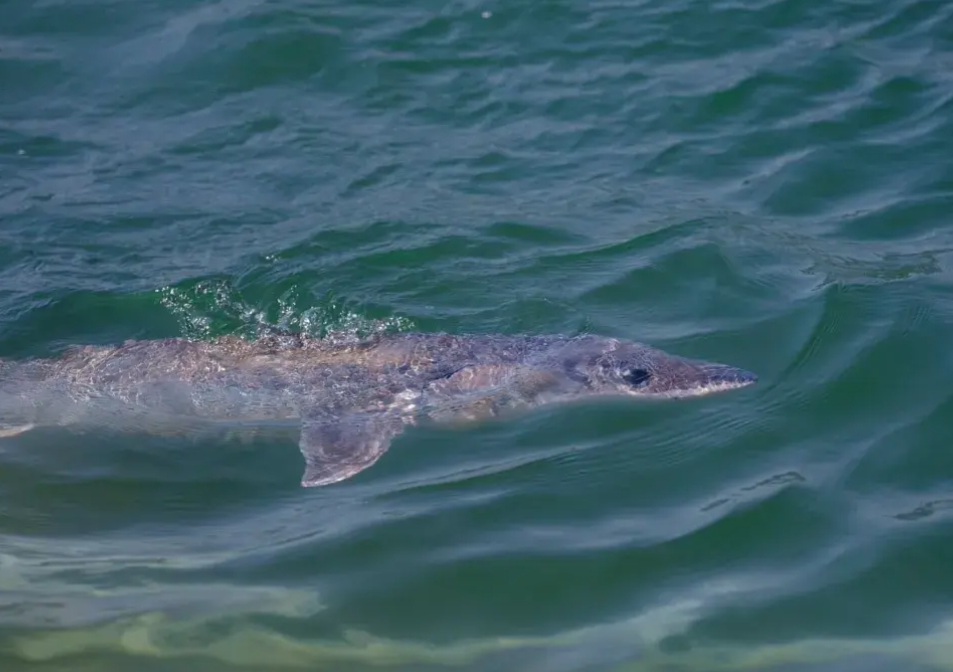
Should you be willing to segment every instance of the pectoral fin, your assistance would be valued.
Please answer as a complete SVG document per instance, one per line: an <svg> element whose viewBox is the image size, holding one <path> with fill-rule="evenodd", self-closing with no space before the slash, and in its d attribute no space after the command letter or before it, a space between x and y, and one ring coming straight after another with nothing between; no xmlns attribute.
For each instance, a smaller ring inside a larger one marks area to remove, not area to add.
<svg viewBox="0 0 953 672"><path fill-rule="evenodd" d="M402 429L404 425L400 418L380 413L367 413L335 418L305 419L302 423L301 437L299 445L306 464L301 483L302 487L316 487L343 481L372 466L388 449L393 439Z"/></svg>

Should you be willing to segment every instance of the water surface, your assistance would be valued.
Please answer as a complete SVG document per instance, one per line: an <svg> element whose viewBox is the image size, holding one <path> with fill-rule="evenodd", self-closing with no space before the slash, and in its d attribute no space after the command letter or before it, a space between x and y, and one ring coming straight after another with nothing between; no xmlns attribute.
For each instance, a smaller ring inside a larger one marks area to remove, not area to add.
<svg viewBox="0 0 953 672"><path fill-rule="evenodd" d="M605 403L544 409L517 420L460 431L434 428L406 433L374 468L333 488L301 489L298 447L279 440L190 444L164 439L38 431L7 440L0 450L0 667L5 670L507 670L559 672L678 670L953 670L953 432L953 285L953 163L953 4L938 1L534 2L387 2L7 0L0 38L0 357L48 356L71 344L173 336L253 335L263 324L298 330L598 333L640 340L682 355L730 363L759 373L757 387L674 405Z"/></svg>

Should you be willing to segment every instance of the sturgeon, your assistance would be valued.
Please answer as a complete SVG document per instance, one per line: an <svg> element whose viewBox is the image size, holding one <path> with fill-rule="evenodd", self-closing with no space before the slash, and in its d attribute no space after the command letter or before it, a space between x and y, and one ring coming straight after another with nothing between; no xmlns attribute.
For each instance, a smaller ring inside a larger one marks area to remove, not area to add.
<svg viewBox="0 0 953 672"><path fill-rule="evenodd" d="M637 342L595 335L463 335L412 333L380 334L364 339L320 338L281 332L250 341L232 335L209 340L179 338L128 341L122 344L73 346L56 357L0 361L0 436L12 436L38 427L107 428L174 436L207 427L286 425L296 432L305 464L300 484L305 487L324 486L350 478L375 464L407 426L426 419L444 425L480 421L539 406L597 397L686 398L745 387L756 382L757 375L734 366L679 357Z"/></svg>

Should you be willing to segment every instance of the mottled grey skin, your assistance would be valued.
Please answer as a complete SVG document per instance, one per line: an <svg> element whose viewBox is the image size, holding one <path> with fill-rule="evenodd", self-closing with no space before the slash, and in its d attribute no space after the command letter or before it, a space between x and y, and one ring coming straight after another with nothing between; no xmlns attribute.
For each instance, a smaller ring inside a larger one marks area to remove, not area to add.
<svg viewBox="0 0 953 672"><path fill-rule="evenodd" d="M597 336L454 336L442 334L379 335L363 341L340 341L295 335L272 336L251 342L229 336L208 342L179 339L127 342L118 346L85 346L72 348L59 358L0 362L0 435L13 435L37 426L106 427L163 434L188 433L211 427L291 423L300 430L299 445L306 463L302 486L319 486L341 481L373 465L405 426L427 418L440 423L475 421L500 415L506 411L602 395L665 398L689 397L746 386L756 381L754 374L729 366L677 357L641 344Z"/></svg>

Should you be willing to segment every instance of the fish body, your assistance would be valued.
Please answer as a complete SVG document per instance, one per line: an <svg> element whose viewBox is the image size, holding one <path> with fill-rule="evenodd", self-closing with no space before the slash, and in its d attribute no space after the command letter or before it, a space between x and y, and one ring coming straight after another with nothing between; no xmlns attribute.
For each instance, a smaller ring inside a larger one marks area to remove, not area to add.
<svg viewBox="0 0 953 672"><path fill-rule="evenodd" d="M41 426L124 428L156 433L183 432L200 425L292 423L300 428L299 446L306 462L301 484L308 488L342 481L375 464L405 427L426 418L441 424L484 420L520 409L599 396L682 398L748 386L756 381L755 374L731 366L682 358L636 342L598 336L457 335L412 333L381 335L362 340L321 339L283 333L252 341L229 336L207 341L178 338L127 342L116 346L74 346L55 359L0 360L0 437Z"/></svg>

